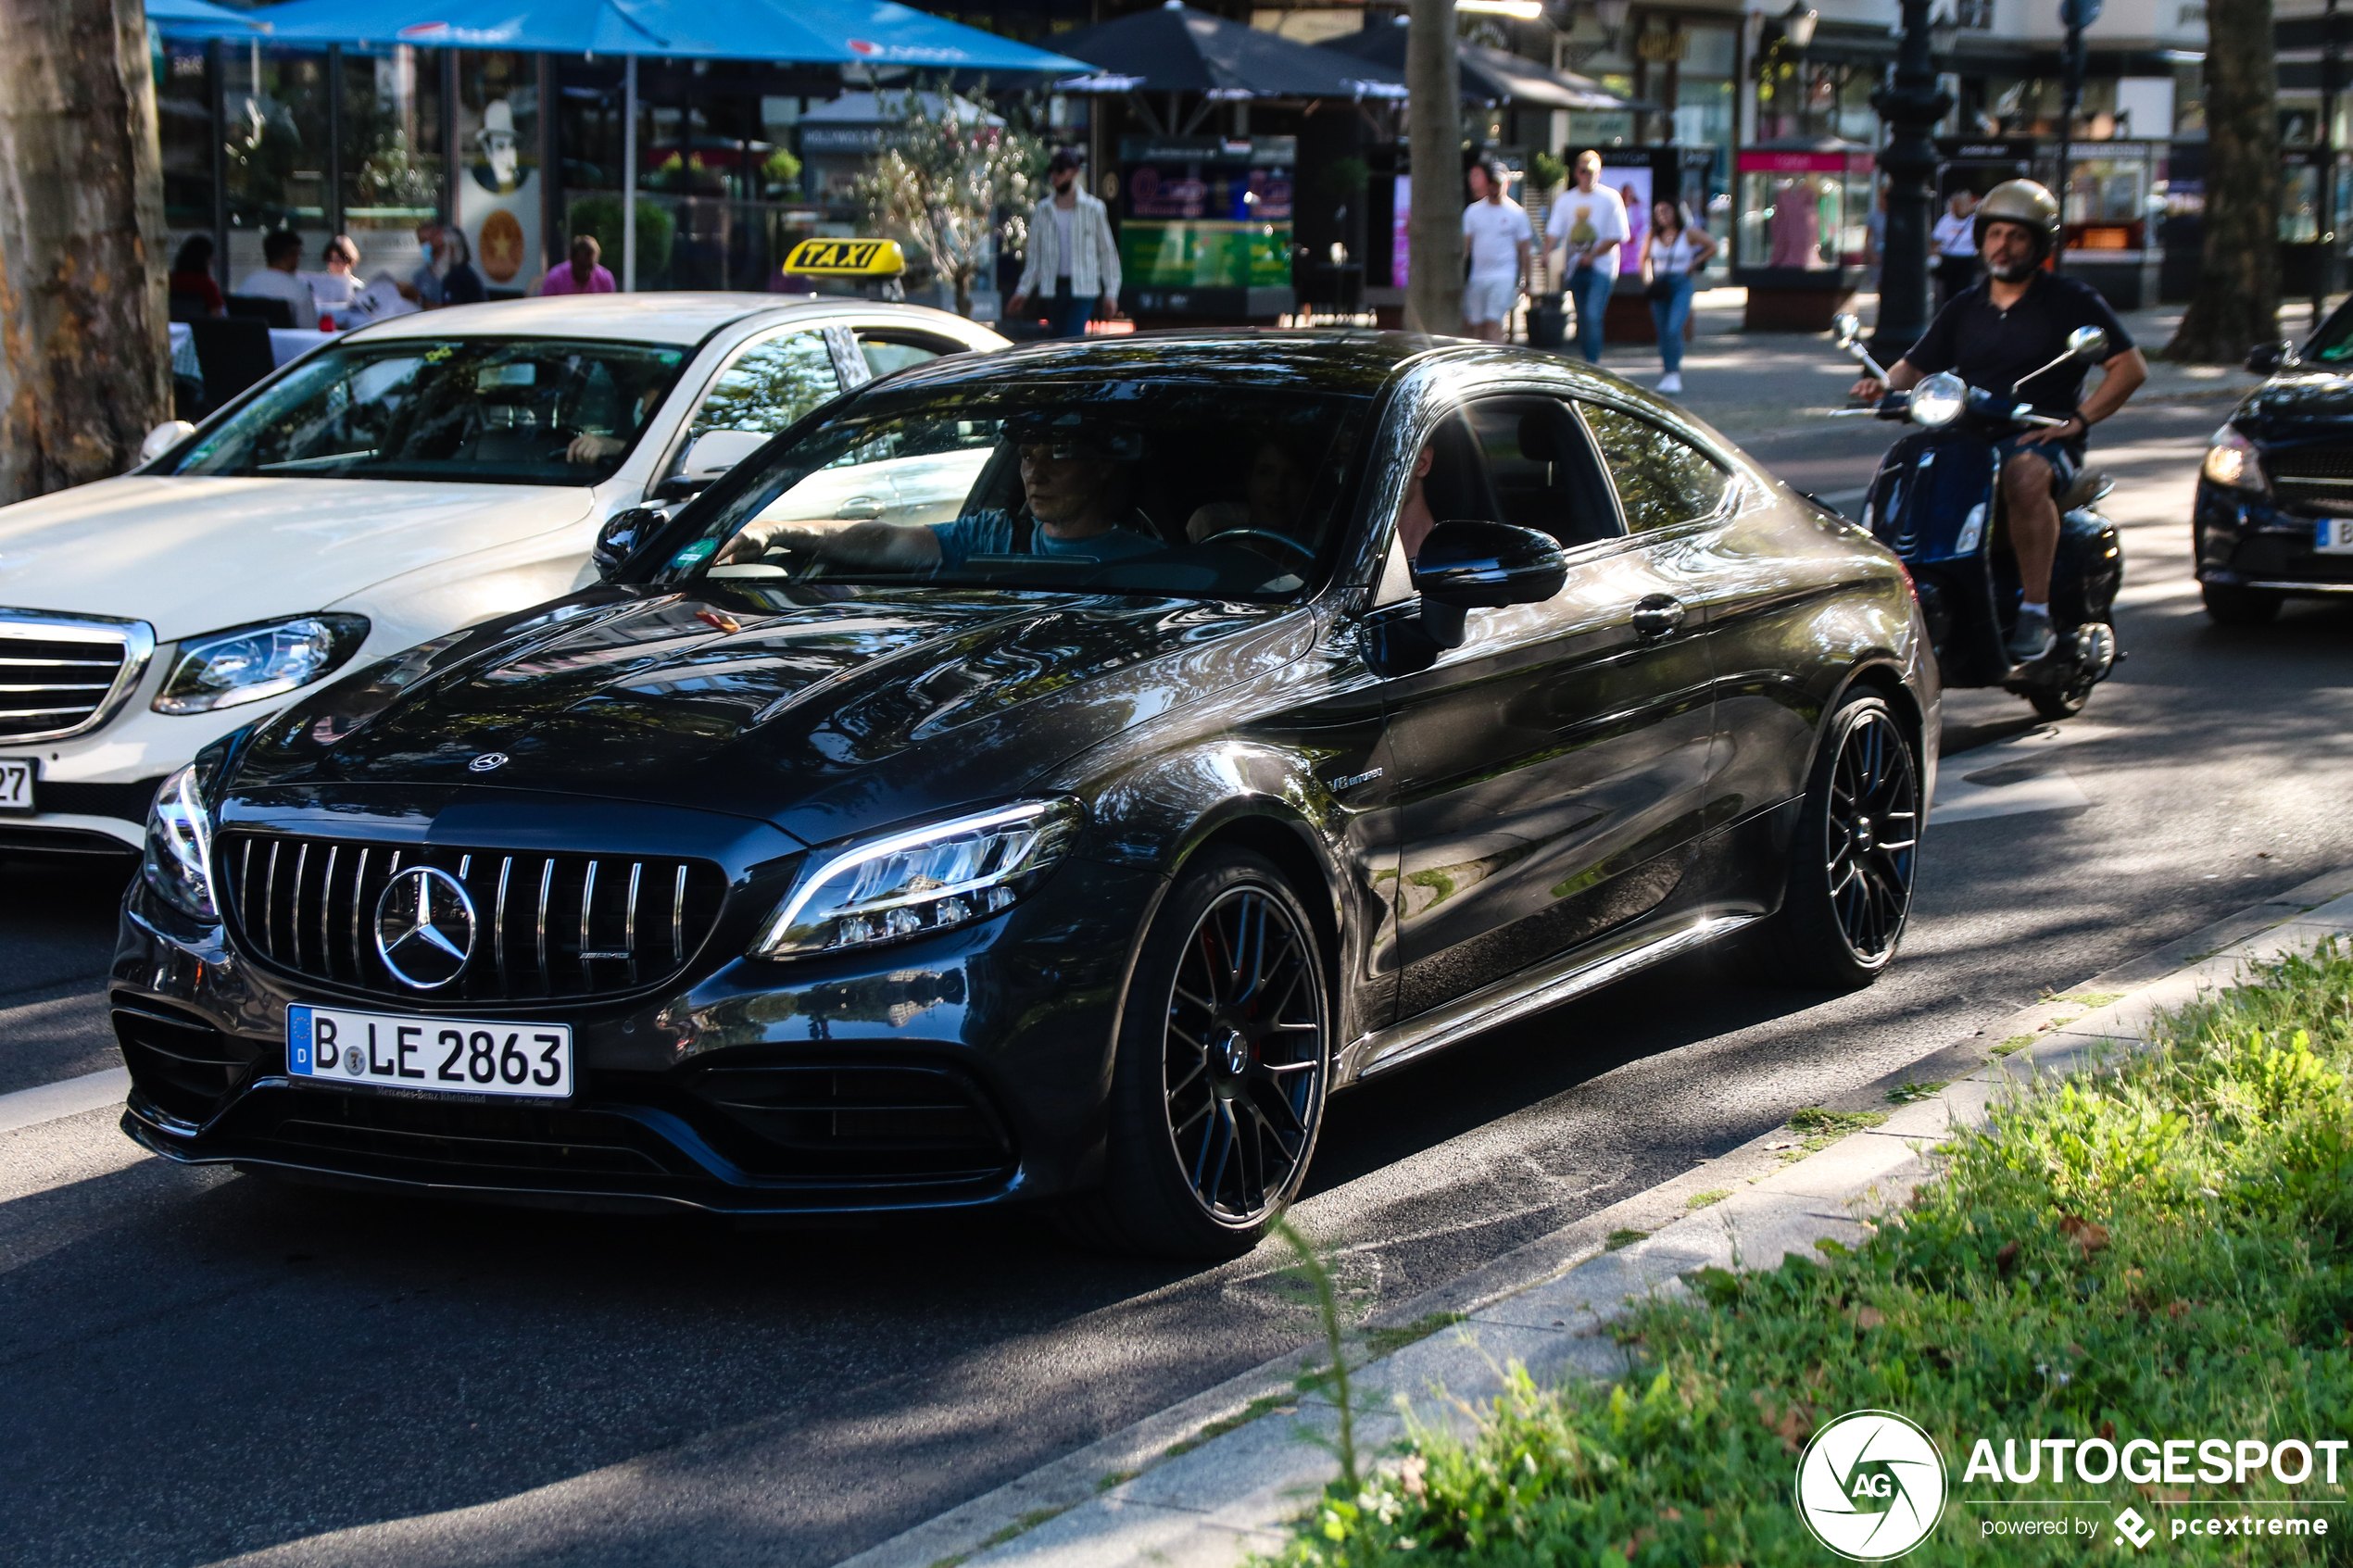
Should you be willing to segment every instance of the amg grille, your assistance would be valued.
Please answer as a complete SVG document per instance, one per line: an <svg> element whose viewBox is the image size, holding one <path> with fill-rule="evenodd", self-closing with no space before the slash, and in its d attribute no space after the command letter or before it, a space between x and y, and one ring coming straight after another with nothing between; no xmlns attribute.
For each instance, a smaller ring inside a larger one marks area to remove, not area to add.
<svg viewBox="0 0 2353 1568"><path fill-rule="evenodd" d="M2319 445L2279 449L2269 455L2269 465L2275 483L2284 488L2309 492L2353 493L2353 446Z"/></svg>
<svg viewBox="0 0 2353 1568"><path fill-rule="evenodd" d="M215 847L215 869L231 924L245 950L277 967L321 981L406 1001L477 1002L586 997L659 985L682 970L715 925L725 889L720 868L701 860L371 844L336 839L230 833ZM432 866L459 879L473 909L470 953L452 979L428 989L396 979L378 949L378 902L396 874L418 866Z"/></svg>
<svg viewBox="0 0 2353 1568"><path fill-rule="evenodd" d="M153 638L144 624L0 610L0 742L12 743L61 738L94 726L109 713L113 696L135 682L152 650Z"/></svg>

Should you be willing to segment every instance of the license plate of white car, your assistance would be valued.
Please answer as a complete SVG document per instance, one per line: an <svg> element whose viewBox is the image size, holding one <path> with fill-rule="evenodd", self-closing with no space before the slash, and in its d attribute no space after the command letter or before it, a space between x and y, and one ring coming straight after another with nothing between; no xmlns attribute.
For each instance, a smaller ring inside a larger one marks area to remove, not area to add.
<svg viewBox="0 0 2353 1568"><path fill-rule="evenodd" d="M569 1098L573 1090L573 1039L569 1025L384 1015L296 1003L287 1010L287 1058L290 1075L321 1083L475 1096Z"/></svg>
<svg viewBox="0 0 2353 1568"><path fill-rule="evenodd" d="M2337 554L2353 554L2353 518L2323 518L2316 521L2315 550L2320 553Z"/></svg>
<svg viewBox="0 0 2353 1568"><path fill-rule="evenodd" d="M34 790L37 764L33 759L0 758L0 813L31 814L35 810Z"/></svg>

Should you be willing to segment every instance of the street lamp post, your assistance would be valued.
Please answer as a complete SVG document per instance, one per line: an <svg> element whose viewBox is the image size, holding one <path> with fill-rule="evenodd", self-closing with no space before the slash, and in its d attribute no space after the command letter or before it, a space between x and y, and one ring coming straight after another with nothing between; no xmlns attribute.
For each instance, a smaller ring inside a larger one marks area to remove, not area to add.
<svg viewBox="0 0 2353 1568"><path fill-rule="evenodd" d="M1937 159L1931 133L1954 106L1950 95L1939 88L1932 53L1931 0L1902 0L1902 27L1894 80L1873 94L1872 105L1889 129L1878 163L1888 177L1888 210L1873 352L1881 364L1892 363L1923 333L1929 321L1928 249L1935 200L1931 182Z"/></svg>

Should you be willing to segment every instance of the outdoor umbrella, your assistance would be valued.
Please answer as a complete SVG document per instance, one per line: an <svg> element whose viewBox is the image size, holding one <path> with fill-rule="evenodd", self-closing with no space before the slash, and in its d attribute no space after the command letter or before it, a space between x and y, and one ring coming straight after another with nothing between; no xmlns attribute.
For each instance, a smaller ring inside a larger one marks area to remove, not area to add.
<svg viewBox="0 0 2353 1568"><path fill-rule="evenodd" d="M207 37L253 37L265 31L248 14L201 0L148 0L144 9L147 19L161 31L176 34Z"/></svg>
<svg viewBox="0 0 2353 1568"><path fill-rule="evenodd" d="M272 42L375 42L554 53L608 54L624 56L623 288L634 290L635 267L636 61L642 56L915 67L947 70L1064 71L1084 68L1083 61L1019 44L883 0L295 0L255 14L268 22Z"/></svg>
<svg viewBox="0 0 2353 1568"><path fill-rule="evenodd" d="M1462 97L1470 101L1586 111L1642 110L1655 107L1608 92L1589 78L1552 69L1527 58L1465 41L1457 46ZM1318 50L1403 73L1408 29L1402 25L1378 25L1315 45Z"/></svg>
<svg viewBox="0 0 2353 1568"><path fill-rule="evenodd" d="M1371 63L1339 59L1315 48L1167 0L1163 6L1091 28L1057 35L1057 46L1098 69L1089 76L1059 83L1067 91L1199 93L1208 99L1403 97L1403 71Z"/></svg>

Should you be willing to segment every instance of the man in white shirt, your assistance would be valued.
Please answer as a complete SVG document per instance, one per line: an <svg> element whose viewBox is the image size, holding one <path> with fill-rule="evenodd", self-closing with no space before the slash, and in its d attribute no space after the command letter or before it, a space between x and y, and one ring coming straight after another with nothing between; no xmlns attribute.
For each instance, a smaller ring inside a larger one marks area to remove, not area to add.
<svg viewBox="0 0 2353 1568"><path fill-rule="evenodd" d="M1972 194L1965 190L1956 192L1949 197L1947 213L1937 220L1932 230L1931 250L1936 275L1939 308L1954 295L1974 285L1977 261L1974 230L1975 199Z"/></svg>
<svg viewBox="0 0 2353 1568"><path fill-rule="evenodd" d="M1468 171L1467 182L1473 198L1462 218L1470 273L1462 300L1466 329L1473 336L1488 342L1504 342L1505 324L1526 282L1534 235L1524 207L1505 196L1504 178L1492 161L1481 157Z"/></svg>
<svg viewBox="0 0 2353 1568"><path fill-rule="evenodd" d="M234 292L238 295L283 299L288 305L294 328L316 330L317 309L308 285L297 274L303 245L298 233L281 229L266 235L263 242L264 269L247 274Z"/></svg>
<svg viewBox="0 0 2353 1568"><path fill-rule="evenodd" d="M1599 154L1590 149L1579 155L1574 169L1575 186L1554 200L1547 224L1548 271L1567 278L1567 290L1575 305L1579 348L1589 362L1600 362L1607 302L1619 271L1619 246L1632 236L1622 197L1600 182L1602 165ZM1566 266L1558 254L1566 250Z"/></svg>

